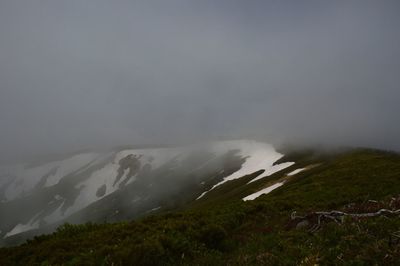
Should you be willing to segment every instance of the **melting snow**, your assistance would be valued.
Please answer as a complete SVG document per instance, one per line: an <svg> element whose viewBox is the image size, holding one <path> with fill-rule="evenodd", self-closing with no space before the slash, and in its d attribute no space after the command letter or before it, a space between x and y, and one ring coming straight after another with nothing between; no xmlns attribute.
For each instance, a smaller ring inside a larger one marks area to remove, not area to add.
<svg viewBox="0 0 400 266"><path fill-rule="evenodd" d="M92 153L78 154L59 161L55 161L32 167L27 167L21 164L6 168L0 168L0 186L5 186L5 199L10 200L24 196L45 178L44 187L55 186L60 180L66 176L80 172L97 163L109 161L102 168L92 172L89 177L82 182L76 184L76 188L82 188L73 205L67 209L65 213L61 213L62 204L49 215L42 219L50 224L64 218L77 211L81 210L99 199L95 193L101 186L106 185L106 192L103 197L112 193L118 189L120 184L126 177L128 170L125 171L124 175L114 187L113 185L117 176L119 167L118 161L130 154L139 155L142 166L150 164L152 169L156 169L174 158L178 163L194 150L196 150L196 146L193 147L164 148L156 149L136 149L124 150L117 153L105 154ZM279 153L269 144L248 140L235 140L231 141L214 142L207 144L200 144L200 148L204 148L215 155L198 168L203 167L219 156L223 155L232 150L238 150L237 155L244 158L244 162L238 171L226 177L212 188L212 189L228 181L233 180L260 170L265 169L263 176L270 175L294 163L285 163L278 165L272 164L284 155ZM16 225L6 236L15 234L39 227L38 221L32 220L28 223ZM55 195L52 203L63 199L60 195ZM128 182L134 182L135 175ZM262 177L256 177L252 182Z"/></svg>
<svg viewBox="0 0 400 266"><path fill-rule="evenodd" d="M40 182L41 178L52 171L56 165L54 162L34 167L27 167L21 164L14 167L12 174L16 177L13 182L9 185L5 191L5 196L7 200L11 200L24 195L35 187L38 182Z"/></svg>
<svg viewBox="0 0 400 266"><path fill-rule="evenodd" d="M238 149L239 151L238 155L244 157L245 161L242 166L240 170L226 177L220 182L215 185L209 190L201 194L197 199L202 198L208 191L212 190L216 187L228 181L236 179L255 172L262 169L265 169L265 173L262 177L258 177L250 181L251 182L255 181L261 178L265 177L292 165L292 162L285 163L277 165L273 165L273 163L280 159L283 155L275 151L275 149L269 144L248 140L242 140L238 141L228 141L217 143L216 147L220 149L224 149L225 151L231 149Z"/></svg>
<svg viewBox="0 0 400 266"><path fill-rule="evenodd" d="M106 192L103 197L113 192L118 189L118 184L113 186L119 167L119 165L115 163L109 163L102 168L92 173L91 176L84 181L74 186L81 189L79 195L75 200L74 205L67 209L64 215L67 216L86 207L99 199L96 194L97 191L101 186L106 185Z"/></svg>
<svg viewBox="0 0 400 266"><path fill-rule="evenodd" d="M253 200L260 196L264 194L268 194L269 193L275 189L283 185L286 182L281 182L277 183L261 190L257 192L243 198L244 201Z"/></svg>
<svg viewBox="0 0 400 266"><path fill-rule="evenodd" d="M285 162L287 163L277 164L279 165L274 165L267 169L266 170L263 174L251 180L249 183L251 183L258 180L271 175L284 169L294 164L294 162Z"/></svg>
<svg viewBox="0 0 400 266"><path fill-rule="evenodd" d="M148 211L147 212L147 213L156 211L162 208L160 207L162 206L158 206L158 207L153 208Z"/></svg>
<svg viewBox="0 0 400 266"><path fill-rule="evenodd" d="M8 185L5 191L5 196L8 201L26 195L31 190L47 175L48 175L45 185L47 187L57 184L63 177L85 166L97 158L98 154L92 153L88 153L86 154L79 154L60 161L55 161L32 167L28 165L20 164L9 167L8 171L8 175L16 176L10 185Z"/></svg>
<svg viewBox="0 0 400 266"><path fill-rule="evenodd" d="M110 163L106 164L104 167L92 173L91 176L84 181L76 185L76 188L81 188L79 195L75 201L73 206L67 209L64 215L67 216L86 207L100 199L96 194L99 187L106 185L106 193L101 197L104 197L114 192L119 189L119 185L126 177L129 172L129 169L125 169L124 174L114 186L114 184L120 166L118 163L121 159L131 154L138 155L140 156L139 160L143 166L148 163L151 165L152 169L157 168L176 156L177 156L179 149L159 148L161 149L148 149L126 150L121 151L115 154L114 158L110 159ZM136 176L132 176L128 182L129 183L133 182Z"/></svg>
<svg viewBox="0 0 400 266"><path fill-rule="evenodd" d="M27 231L39 228L39 220L35 220L37 221L35 222L32 221L36 218L36 216L26 224L17 224L11 231L6 234L5 235L3 238L6 238L13 235L21 233Z"/></svg>
<svg viewBox="0 0 400 266"><path fill-rule="evenodd" d="M307 169L305 168L299 168L301 169L297 169L287 174L288 176L292 176L297 174Z"/></svg>
<svg viewBox="0 0 400 266"><path fill-rule="evenodd" d="M99 154L93 153L87 153L85 154L80 154L73 156L66 160L60 162L56 172L54 175L49 176L49 177L46 181L45 185L46 187L51 186L56 184L65 176L81 168L85 168L86 164L88 166L94 161L98 158Z"/></svg>

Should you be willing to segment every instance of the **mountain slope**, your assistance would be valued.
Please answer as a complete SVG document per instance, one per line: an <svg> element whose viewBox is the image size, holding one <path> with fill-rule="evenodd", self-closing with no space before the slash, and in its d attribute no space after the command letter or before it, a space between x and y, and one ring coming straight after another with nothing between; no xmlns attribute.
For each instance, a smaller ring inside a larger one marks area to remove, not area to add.
<svg viewBox="0 0 400 266"><path fill-rule="evenodd" d="M5 245L15 244L39 234L51 232L64 223L107 222L128 220L146 215L151 213L175 209L211 192L226 182L260 170L270 174L290 166L290 162L272 165L284 155L275 151L271 145L247 140L206 143L198 146L154 149L130 149L106 153L93 153L77 154L57 161L2 167L0 177L0 217L0 236Z"/></svg>
<svg viewBox="0 0 400 266"><path fill-rule="evenodd" d="M373 212L380 208L392 209L400 206L397 196L400 188L400 155L392 153L370 150L355 150L332 155L313 154L309 152L282 157L279 162L294 160L296 164L272 175L250 183L255 177L260 176L262 171L226 182L208 193L202 198L188 205L182 206L181 210L147 217L131 222L106 224L64 225L51 235L37 237L26 244L18 247L0 249L0 265L23 265L67 263L81 265L169 265L219 265L223 264L242 265L256 264L262 265L362 264L396 264L400 257L400 247L394 233L400 229L400 221L398 216L381 216L359 219L354 219L349 216L339 223L325 221L316 231L309 230L312 224L293 227L290 217L296 210L298 215L311 215L318 211L338 210L356 213ZM283 180L286 180L284 185L252 201L242 201L244 197ZM314 166L293 175L293 170Z"/></svg>

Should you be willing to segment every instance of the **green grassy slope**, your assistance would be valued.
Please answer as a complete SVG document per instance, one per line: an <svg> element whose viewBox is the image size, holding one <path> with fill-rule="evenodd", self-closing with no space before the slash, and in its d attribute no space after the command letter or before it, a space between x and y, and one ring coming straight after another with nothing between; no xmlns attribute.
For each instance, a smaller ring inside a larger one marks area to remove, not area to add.
<svg viewBox="0 0 400 266"><path fill-rule="evenodd" d="M37 237L22 246L0 249L0 265L201 265L312 265L316 264L329 265L352 265L379 264L396 265L400 259L400 246L393 239L392 233L400 230L400 219L396 217L378 217L363 219L346 219L342 224L330 223L324 224L320 230L312 233L306 228L287 228L291 214L295 209L300 215L316 211L342 210L350 203L362 204L369 200L382 201L381 205L390 208L390 198L400 194L400 155L392 153L370 150L355 150L330 156L307 153L289 157L296 160L296 165L246 186L248 181L261 173L228 182L208 194L203 198L178 211L151 216L132 222L105 224L65 225L52 234ZM283 186L266 195L249 202L242 202L241 198L278 179L290 171L297 168L318 163L318 166L298 174Z"/></svg>

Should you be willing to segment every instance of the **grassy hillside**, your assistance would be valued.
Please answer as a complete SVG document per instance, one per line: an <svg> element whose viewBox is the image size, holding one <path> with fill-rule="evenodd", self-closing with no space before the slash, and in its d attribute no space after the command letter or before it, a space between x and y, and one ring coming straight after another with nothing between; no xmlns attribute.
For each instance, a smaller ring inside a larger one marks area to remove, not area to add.
<svg viewBox="0 0 400 266"><path fill-rule="evenodd" d="M209 193L203 198L177 211L151 216L132 222L105 224L64 225L53 234L36 237L22 246L0 249L0 265L219 265L335 265L347 264L352 265L379 264L396 265L400 259L400 246L395 233L400 230L400 218L396 215L390 215L365 218L345 217L342 222L323 222L317 230L312 230L311 225L299 226L291 226L291 215L295 210L299 216L319 211L338 210L355 213L362 213L376 211L381 208L392 209L397 208L396 200L391 199L400 195L400 155L392 153L372 150L355 150L331 155L323 155L310 152L291 154L281 160L295 160L296 164L271 176L246 185L248 181L263 173L258 173L228 182ZM243 203L242 198L282 178L292 170L311 165L315 166L291 178L286 184L267 195L262 196L253 201Z"/></svg>

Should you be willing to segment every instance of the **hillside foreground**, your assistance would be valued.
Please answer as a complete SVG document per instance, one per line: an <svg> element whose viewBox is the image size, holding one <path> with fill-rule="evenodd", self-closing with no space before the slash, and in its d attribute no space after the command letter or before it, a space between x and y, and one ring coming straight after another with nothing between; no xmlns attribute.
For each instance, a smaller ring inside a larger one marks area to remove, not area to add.
<svg viewBox="0 0 400 266"><path fill-rule="evenodd" d="M316 265L396 265L400 260L400 222L398 210L400 206L400 155L395 153L363 149L359 149L329 155L306 152L289 154L279 161L296 161L295 165L258 181L246 184L255 177L250 175L230 181L209 192L204 197L174 211L165 212L128 222L95 224L91 223L78 225L64 224L54 234L37 236L18 247L0 248L0 265ZM285 178L289 172L303 167L310 168L290 177L284 184L267 194L248 201L241 200L246 196Z"/></svg>

